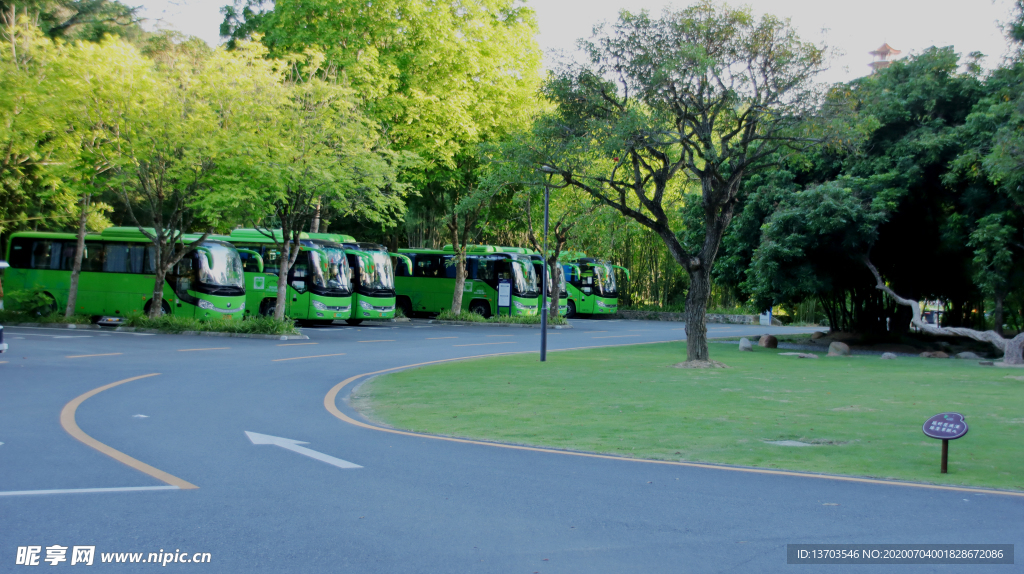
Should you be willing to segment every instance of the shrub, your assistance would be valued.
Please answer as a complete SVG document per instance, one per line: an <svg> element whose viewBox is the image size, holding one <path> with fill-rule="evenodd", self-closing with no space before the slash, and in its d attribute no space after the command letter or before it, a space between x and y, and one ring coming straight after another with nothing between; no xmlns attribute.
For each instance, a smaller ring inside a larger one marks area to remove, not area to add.
<svg viewBox="0 0 1024 574"><path fill-rule="evenodd" d="M154 319L144 315L133 315L126 318L126 325L139 328L154 329L169 333L180 333L188 331L199 331L252 334L287 335L298 334L293 321L289 320L279 321L273 318L258 315L245 317L240 321L229 321L217 319L209 320L171 315L163 315Z"/></svg>

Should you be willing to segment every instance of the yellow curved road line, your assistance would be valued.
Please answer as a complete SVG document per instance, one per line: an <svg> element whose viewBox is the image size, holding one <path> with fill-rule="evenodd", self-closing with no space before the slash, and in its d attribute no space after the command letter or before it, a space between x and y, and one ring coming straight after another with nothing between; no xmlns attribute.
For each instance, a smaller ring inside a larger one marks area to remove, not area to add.
<svg viewBox="0 0 1024 574"><path fill-rule="evenodd" d="M979 488L949 486L823 474L698 463L626 458L617 456L517 445L425 434L382 427L366 423L352 418L340 411L336 405L336 397L342 389L353 382L366 377L427 365L472 359L519 354L524 354L520 353L500 353L431 361L391 368L350 377L332 387L323 400L327 411L337 418L352 425L372 430L407 436L452 442L552 454L651 464L698 468L747 473L822 479L837 481L949 491L1024 497L1024 492L1009 491ZM573 349L565 349L562 351L589 349L588 347Z"/></svg>
<svg viewBox="0 0 1024 574"><path fill-rule="evenodd" d="M80 429L75 420L76 410L84 401L101 392L120 385L141 379L159 375L159 373L150 374L133 377L99 387L77 397L65 405L60 416L61 425L71 436L88 446L126 465L142 472L170 485L183 489L197 489L197 486L151 466L106 445L93 438Z"/></svg>

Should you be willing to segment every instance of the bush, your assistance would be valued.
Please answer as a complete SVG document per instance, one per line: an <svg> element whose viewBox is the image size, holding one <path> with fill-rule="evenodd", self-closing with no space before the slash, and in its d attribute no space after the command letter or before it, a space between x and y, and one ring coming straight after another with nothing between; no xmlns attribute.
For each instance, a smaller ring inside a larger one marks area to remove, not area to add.
<svg viewBox="0 0 1024 574"><path fill-rule="evenodd" d="M449 321L458 321L478 323L497 323L520 324L541 324L541 319L540 315L530 316L493 316L490 318L485 318L481 315L467 311L464 311L458 314L454 314L449 310L445 310L438 314L435 319ZM564 325L568 323L564 317L551 315L548 319L549 324L556 325Z"/></svg>
<svg viewBox="0 0 1024 574"><path fill-rule="evenodd" d="M169 333L180 333L188 331L197 331L251 334L286 335L299 334L292 320L278 321L272 317L258 316L248 316L239 321L209 320L171 315L163 315L154 319L144 315L133 315L126 318L126 325L138 328L154 329Z"/></svg>
<svg viewBox="0 0 1024 574"><path fill-rule="evenodd" d="M15 290L7 292L5 300L12 310L21 312L27 315L40 317L45 316L52 315L57 313L56 304L53 298L49 295L41 291Z"/></svg>
<svg viewBox="0 0 1024 574"><path fill-rule="evenodd" d="M439 320L481 323L488 321L481 315L467 311L463 311L457 314L453 313L449 310L444 310L438 314L436 318Z"/></svg>
<svg viewBox="0 0 1024 574"><path fill-rule="evenodd" d="M54 324L88 324L92 323L92 317L84 315L74 315L69 318L59 313L50 313L42 315L30 314L22 311L0 310L0 323L19 323L24 322Z"/></svg>

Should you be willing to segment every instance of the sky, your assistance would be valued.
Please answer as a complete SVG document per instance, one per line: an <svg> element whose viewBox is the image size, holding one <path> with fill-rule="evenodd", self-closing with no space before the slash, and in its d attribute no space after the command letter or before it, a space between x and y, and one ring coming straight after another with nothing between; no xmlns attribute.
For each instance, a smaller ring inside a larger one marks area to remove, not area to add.
<svg viewBox="0 0 1024 574"><path fill-rule="evenodd" d="M1007 44L999 25L1010 17L1013 0L863 0L842 2L833 0L755 0L746 3L758 14L768 13L790 19L802 38L818 43L823 42L841 52L820 79L827 82L848 81L869 73L870 51L886 43L903 52L900 57L921 52L931 46L952 46L962 54L978 51L986 54L986 67L995 67L1006 53ZM589 36L594 24L614 20L621 8L637 11L646 9L655 14L670 4L664 0L526 0L537 13L540 32L538 40L546 54L545 63L550 66L554 61L553 53L573 51L576 39ZM212 45L219 44L220 7L231 0L125 0L125 4L142 6L141 15L147 19L146 28L170 28L202 38ZM681 8L689 3L676 1L670 5ZM729 2L739 6L743 2Z"/></svg>

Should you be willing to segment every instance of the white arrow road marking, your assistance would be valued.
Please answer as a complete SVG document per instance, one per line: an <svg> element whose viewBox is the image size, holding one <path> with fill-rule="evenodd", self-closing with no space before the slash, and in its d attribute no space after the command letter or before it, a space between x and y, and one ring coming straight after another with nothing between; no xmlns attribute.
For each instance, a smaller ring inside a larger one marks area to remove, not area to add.
<svg viewBox="0 0 1024 574"><path fill-rule="evenodd" d="M275 445L335 466L341 468L363 468L356 464L321 453L298 445L309 443L306 442L245 431L245 433L254 445L261 445L266 444Z"/></svg>
<svg viewBox="0 0 1024 574"><path fill-rule="evenodd" d="M137 414L132 416L134 417L132 418L150 418L146 415L142 414Z"/></svg>

